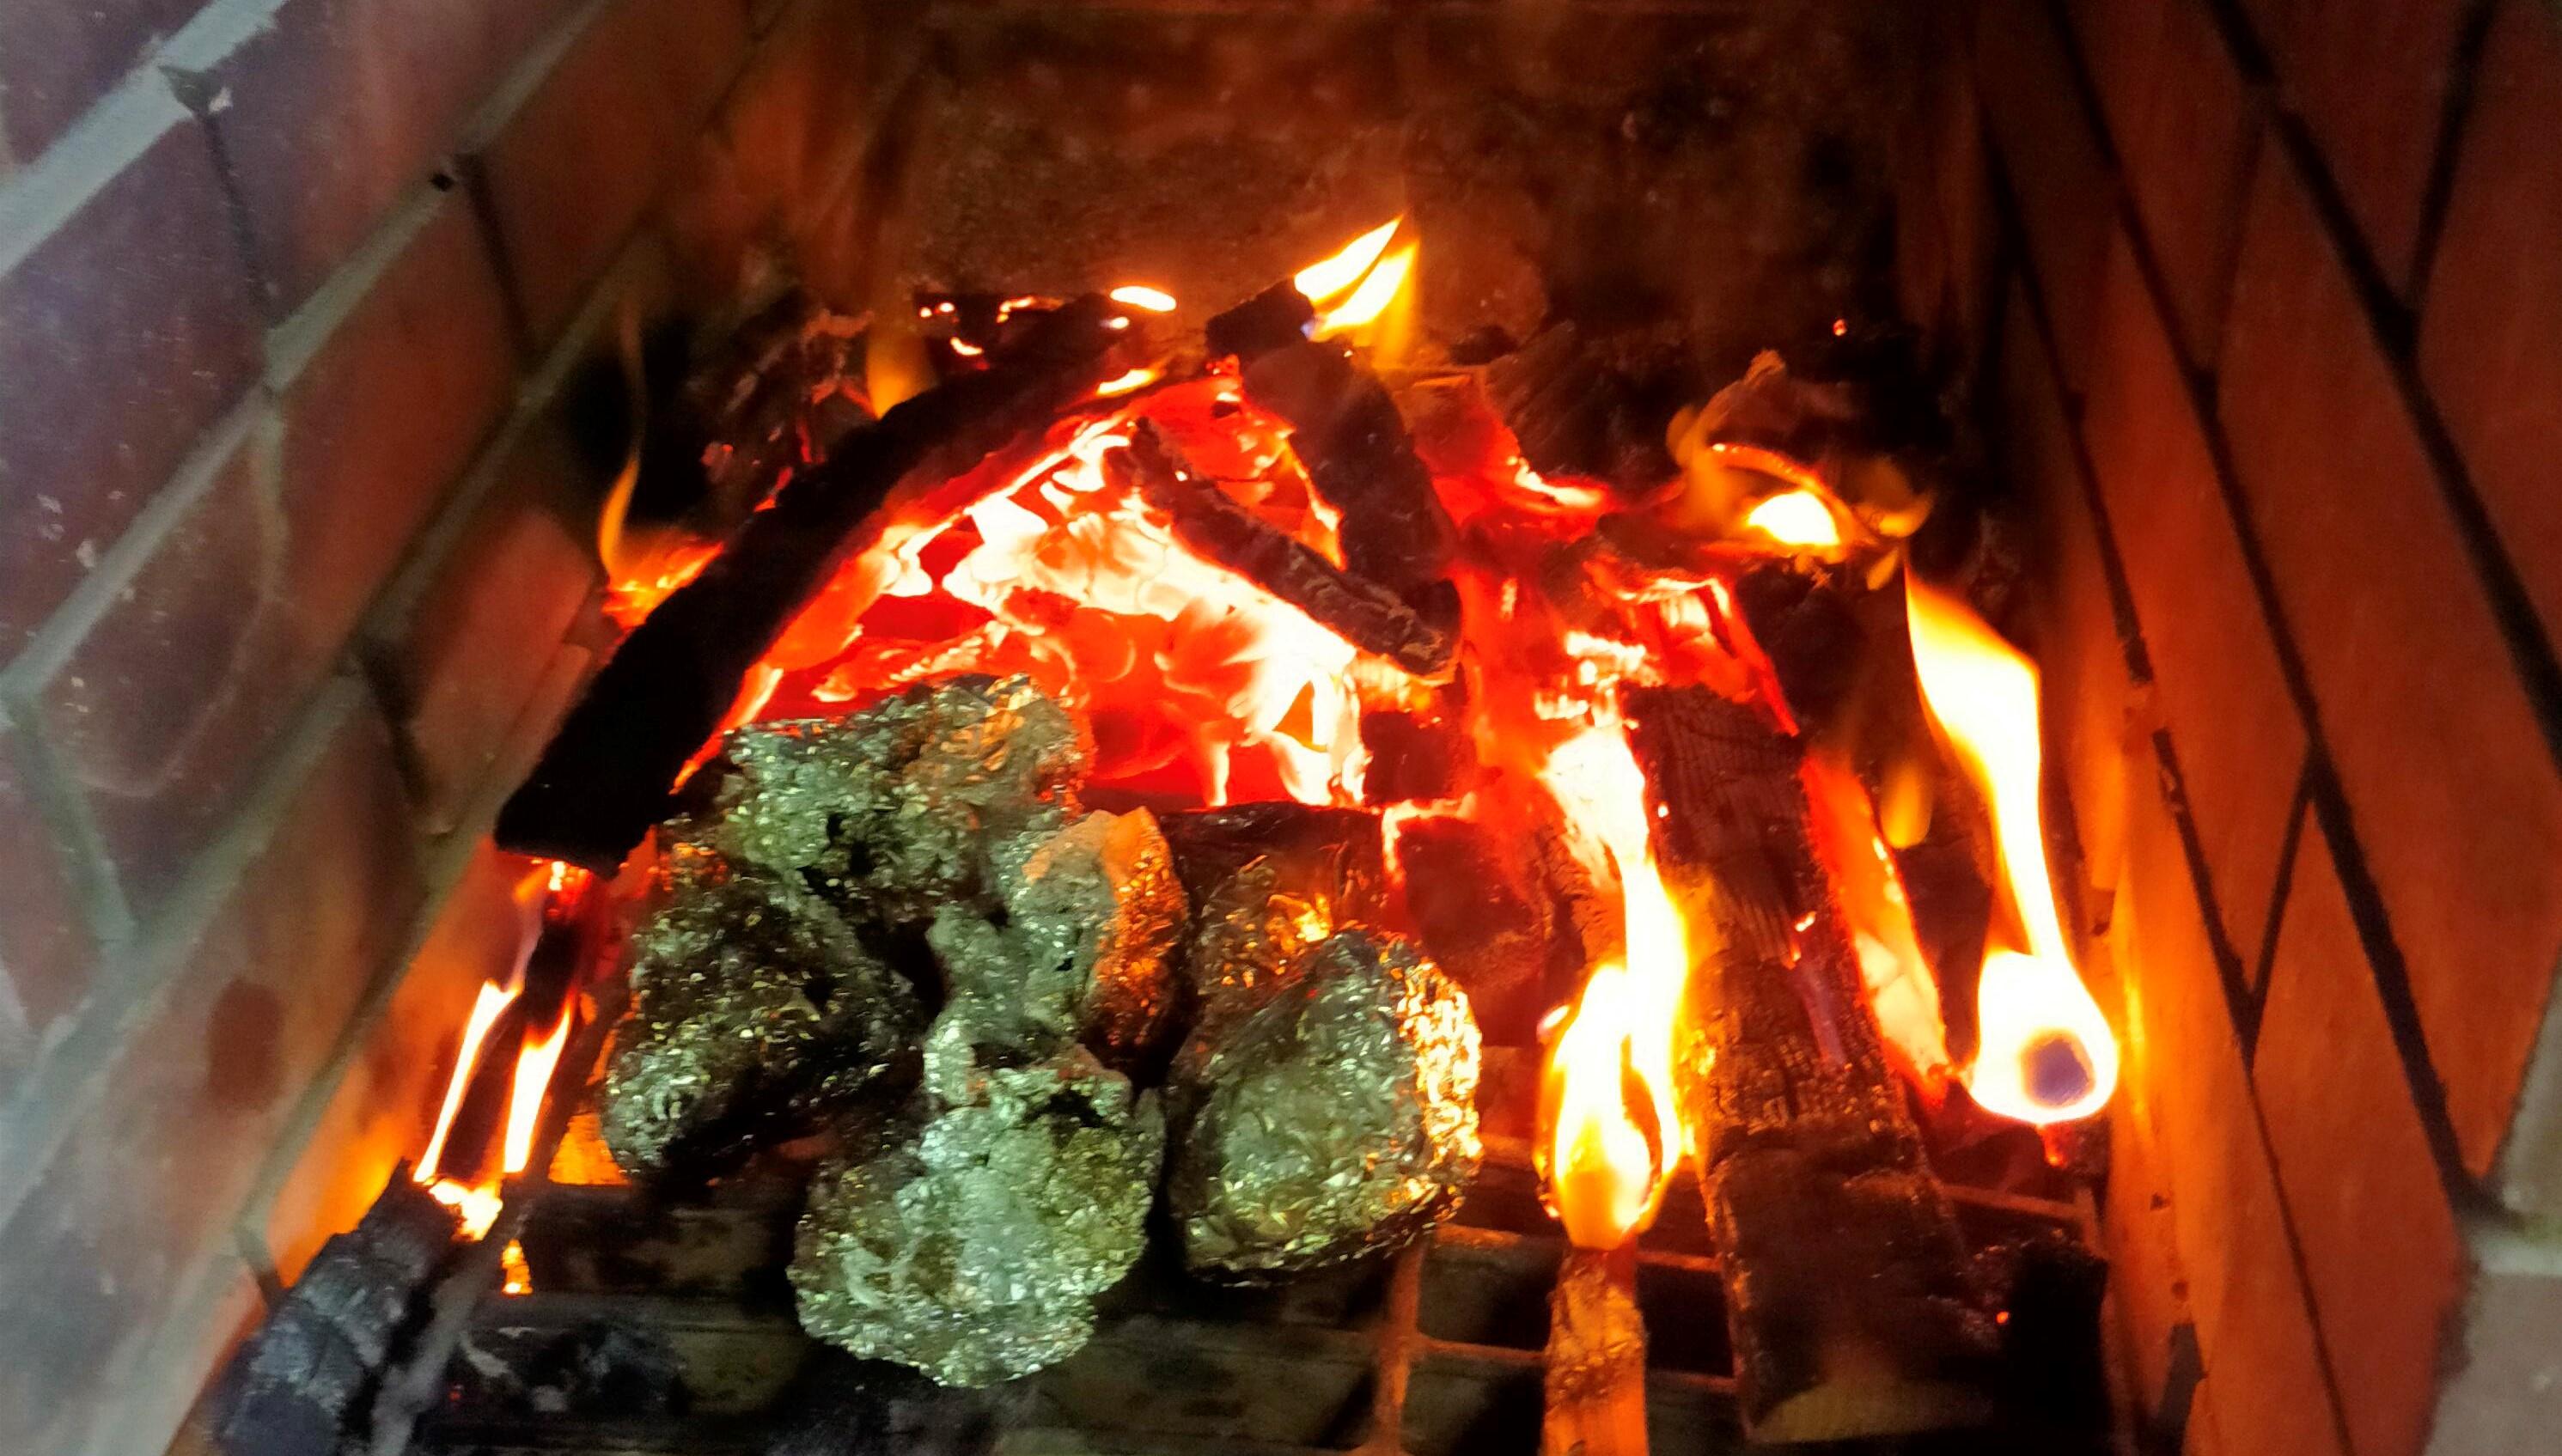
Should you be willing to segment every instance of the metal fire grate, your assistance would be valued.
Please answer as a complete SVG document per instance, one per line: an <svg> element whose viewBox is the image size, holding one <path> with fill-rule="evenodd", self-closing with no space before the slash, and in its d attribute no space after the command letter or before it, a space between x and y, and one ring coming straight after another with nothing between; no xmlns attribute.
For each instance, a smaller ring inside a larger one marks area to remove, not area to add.
<svg viewBox="0 0 2562 1456"><path fill-rule="evenodd" d="M1487 1170L1457 1218L1428 1243L1396 1257L1266 1290L1212 1289L1158 1263L1145 1264L1107 1299L1095 1340L1079 1355L1001 1395L1000 1456L1297 1456L1356 1450L1441 1456L1539 1449L1550 1293L1566 1246L1539 1204L1525 1145L1507 1140L1490 1147ZM450 1368L447 1401L422 1424L412 1448L452 1456L769 1452L781 1433L879 1372L831 1355L799 1331L783 1276L800 1189L785 1177L723 1186L696 1203L662 1204L630 1187L553 1185L538 1191L520 1231L532 1292L483 1291ZM1718 1269L1695 1188L1679 1186L1639 1254L1638 1297L1649 1331L1647 1416L1652 1450L1662 1456L1743 1451ZM1950 1187L1969 1242L1978 1249L2090 1237L2088 1214L2072 1204ZM814 1451L923 1450L847 1431L845 1444ZM2081 1449L2050 1428L2030 1450ZM1977 1433L1964 1443L1973 1453L2015 1448Z"/></svg>

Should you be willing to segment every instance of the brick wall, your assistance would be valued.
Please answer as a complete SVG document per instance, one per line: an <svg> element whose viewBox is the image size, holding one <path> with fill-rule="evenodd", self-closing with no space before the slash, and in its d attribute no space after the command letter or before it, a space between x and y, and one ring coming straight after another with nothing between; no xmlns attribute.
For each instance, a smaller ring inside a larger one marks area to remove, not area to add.
<svg viewBox="0 0 2562 1456"><path fill-rule="evenodd" d="M2550 1449L2562 1421L2562 1019L2549 1008L2562 947L2562 10L2543 0L2325 6L2306 0L1982 0L1950 27L1964 62L1939 78L1944 146L1908 186L1908 300L1979 382L1992 454L2039 519L2045 592L2029 625L2049 673L2049 730L2072 806L2094 979L2118 989L2129 1079L2113 1116L2114 1334L2150 1449L2391 1456Z"/></svg>
<svg viewBox="0 0 2562 1456"><path fill-rule="evenodd" d="M707 166L706 122L777 7L723 0L12 0L0 8L0 1451L158 1452L229 1338L421 1141L471 988L513 948L492 943L508 883L480 829L581 673L595 636L592 520L606 474L565 431L562 381L610 348L620 305L673 306L661 184Z"/></svg>

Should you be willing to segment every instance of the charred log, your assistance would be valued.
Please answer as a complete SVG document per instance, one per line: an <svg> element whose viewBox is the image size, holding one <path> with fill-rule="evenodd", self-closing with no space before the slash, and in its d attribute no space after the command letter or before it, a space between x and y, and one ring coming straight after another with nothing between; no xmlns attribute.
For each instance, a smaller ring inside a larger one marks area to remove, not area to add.
<svg viewBox="0 0 2562 1456"><path fill-rule="evenodd" d="M1412 671L1429 674L1448 666L1458 642L1451 626L1428 623L1391 590L1336 567L1320 554L1261 520L1195 473L1154 426L1143 423L1132 446L1107 457L1113 468L1128 471L1145 501L1172 518L1174 534L1191 551L1260 585L1365 651L1389 658Z"/></svg>
<svg viewBox="0 0 2562 1456"><path fill-rule="evenodd" d="M806 289L794 288L742 324L722 350L687 377L676 399L675 444L699 464L713 499L742 514L767 493L784 470L824 458L845 436L870 418L861 390L862 338L859 319L833 312Z"/></svg>
<svg viewBox="0 0 2562 1456"><path fill-rule="evenodd" d="M406 1164L396 1167L385 1189L354 1229L328 1239L264 1325L238 1352L215 1393L213 1428L217 1445L235 1456L333 1456L360 1426L385 1365L419 1323L426 1286L446 1261L458 1232L458 1216L411 1180Z"/></svg>
<svg viewBox="0 0 2562 1456"><path fill-rule="evenodd" d="M1427 713L1392 709L1366 709L1361 718L1362 739L1371 759L1364 781L1364 802L1376 805L1456 799L1478 775L1479 761L1470 728L1445 688L1443 702Z"/></svg>
<svg viewBox="0 0 2562 1456"><path fill-rule="evenodd" d="M1234 357L1245 365L1274 350L1303 342L1316 319L1316 310L1291 279L1285 278L1207 321L1204 334L1207 351L1212 357Z"/></svg>
<svg viewBox="0 0 2562 1456"><path fill-rule="evenodd" d="M1686 332L1677 324L1600 333L1568 321L1544 328L1522 348L1487 365L1484 378L1488 395L1519 441L1523 458L1543 473L1579 475L1605 480L1631 494L1669 479L1676 467L1665 444L1666 427L1678 410L1699 398L1700 378Z"/></svg>
<svg viewBox="0 0 2562 1456"><path fill-rule="evenodd" d="M1292 444L1318 495L1339 513L1348 569L1390 590L1429 626L1455 637L1459 619L1457 590L1449 578L1456 534L1385 384L1365 370L1339 344L1299 342L1272 349L1246 366L1242 378L1248 401L1288 422L1294 429Z"/></svg>
<svg viewBox="0 0 2562 1456"><path fill-rule="evenodd" d="M666 809L669 788L684 763L716 729L750 668L852 548L857 528L903 478L920 471L958 474L1023 432L1040 427L1110 371L1106 359L1130 322L1102 298L1087 298L1046 318L982 372L955 379L911 399L846 438L826 462L795 478L741 528L722 555L651 614L604 666L499 818L495 837L504 848L611 870Z"/></svg>
<svg viewBox="0 0 2562 1456"><path fill-rule="evenodd" d="M1410 917L1435 960L1468 990L1490 1043L1518 1046L1535 1044L1537 1020L1593 960L1599 946L1587 946L1575 914L1577 894L1590 892L1568 855L1553 865L1537 852L1540 836L1525 836L1453 815L1415 819L1397 825L1397 849Z"/></svg>
<svg viewBox="0 0 2562 1456"><path fill-rule="evenodd" d="M1973 1423L1989 1416L1995 1331L1970 1280L1953 1212L1932 1175L1865 1002L1849 937L1812 845L1796 742L1772 729L1753 709L1696 687L1630 693L1635 745L1659 807L1656 852L1701 946L1692 983L1692 1023L1705 1044L1686 1060L1684 1099L1699 1130L1699 1162L1722 1265L1743 1416L1757 1440L1802 1440L1872 1436Z"/></svg>

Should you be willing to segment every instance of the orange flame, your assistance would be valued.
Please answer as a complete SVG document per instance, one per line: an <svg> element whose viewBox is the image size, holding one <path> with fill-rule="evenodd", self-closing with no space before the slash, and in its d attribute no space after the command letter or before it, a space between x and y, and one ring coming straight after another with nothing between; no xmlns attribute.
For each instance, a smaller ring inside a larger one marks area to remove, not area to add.
<svg viewBox="0 0 2562 1456"><path fill-rule="evenodd" d="M1744 516L1744 525L1781 545L1818 550L1836 548L1843 543L1838 523L1822 498L1812 490L1792 489L1768 496L1754 505Z"/></svg>
<svg viewBox="0 0 2562 1456"><path fill-rule="evenodd" d="M1987 952L1978 993L1979 1051L1966 1079L1976 1102L1991 1112L2040 1125L2091 1116L2107 1102L2119 1073L2117 1041L2074 968L2047 867L2041 809L2041 751L2037 672L2034 665L1956 598L1923 586L1907 571L1908 614L1922 692L1929 714L1988 806L2016 942L2004 945L1998 932Z"/></svg>
<svg viewBox="0 0 2562 1456"><path fill-rule="evenodd" d="M1150 312L1165 313L1175 311L1179 301L1170 293L1149 285L1132 284L1113 288L1108 295L1112 300Z"/></svg>
<svg viewBox="0 0 2562 1456"><path fill-rule="evenodd" d="M1403 221L1401 216L1356 239L1338 253L1295 273L1293 286L1312 303L1323 306L1354 287L1377 261Z"/></svg>
<svg viewBox="0 0 2562 1456"><path fill-rule="evenodd" d="M1595 968L1552 1044L1543 1080L1541 1165L1548 1198L1574 1243L1594 1250L1616 1247L1651 1223L1681 1150L1681 1119L1673 1088L1674 1043L1690 963L1687 931L1654 863L1649 842L1643 774L1616 722L1586 728L1553 751L1542 779L1569 817L1569 847L1601 883L1616 882L1621 890L1626 945L1623 961Z"/></svg>
<svg viewBox="0 0 2562 1456"><path fill-rule="evenodd" d="M532 1147L548 1086L563 1053L576 1016L576 997L565 1005L552 1030L539 1042L528 1042L521 1048L511 1087L503 1147L502 1167L507 1174L522 1173L530 1163Z"/></svg>
<svg viewBox="0 0 2562 1456"><path fill-rule="evenodd" d="M434 1185L452 1129L478 1064L488 1032L522 991L522 966L506 986L484 981L464 1026L454 1071L449 1083L432 1138L413 1172L415 1182Z"/></svg>
<svg viewBox="0 0 2562 1456"><path fill-rule="evenodd" d="M1320 338L1365 327L1379 320L1399 294L1417 259L1418 247L1410 243L1380 261L1342 303L1320 315L1316 332Z"/></svg>
<svg viewBox="0 0 2562 1456"><path fill-rule="evenodd" d="M1095 393L1098 398L1107 398L1132 392L1156 380L1162 371L1154 367L1140 366L1096 386Z"/></svg>

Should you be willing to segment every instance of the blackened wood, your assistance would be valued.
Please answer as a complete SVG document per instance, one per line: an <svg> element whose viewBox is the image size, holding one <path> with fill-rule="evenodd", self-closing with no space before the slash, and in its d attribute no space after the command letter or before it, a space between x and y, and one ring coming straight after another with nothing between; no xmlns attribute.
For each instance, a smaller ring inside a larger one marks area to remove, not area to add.
<svg viewBox="0 0 2562 1456"><path fill-rule="evenodd" d="M1148 504L1170 516L1175 537L1193 553L1253 581L1364 651L1385 657L1417 673L1428 674L1447 666L1458 646L1454 632L1425 622L1388 588L1339 569L1319 553L1262 520L1193 471L1152 424L1141 423L1131 446L1106 456L1107 469L1126 473Z"/></svg>
<svg viewBox="0 0 2562 1456"><path fill-rule="evenodd" d="M1360 732L1370 759L1363 783L1364 802L1375 806L1457 799L1481 771L1475 743L1458 696L1445 687L1442 702L1425 712L1380 708L1363 711Z"/></svg>
<svg viewBox="0 0 2562 1456"><path fill-rule="evenodd" d="M1291 279L1284 279L1210 319L1203 330L1207 352L1214 357L1234 357L1248 364L1265 353L1304 341L1317 316L1314 307Z"/></svg>
<svg viewBox="0 0 2562 1456"><path fill-rule="evenodd" d="M1377 377L1361 368L1341 345L1304 341L1269 350L1243 369L1247 400L1293 426L1292 445L1318 495L1339 513L1346 565L1352 573L1387 587L1427 624L1455 638L1459 620L1458 593L1450 578L1456 535L1391 396Z"/></svg>
<svg viewBox="0 0 2562 1456"><path fill-rule="evenodd" d="M1382 907L1386 881L1378 816L1371 812L1280 801L1210 809L1171 812L1158 817L1190 904L1197 908L1233 875L1259 860L1273 860L1285 885L1328 884L1342 887L1349 900L1345 913L1356 919L1374 919Z"/></svg>
<svg viewBox="0 0 2562 1456"><path fill-rule="evenodd" d="M1704 395L1703 378L1691 353L1689 336L1677 323L1605 332L1566 320L1542 329L1519 350L1491 362L1482 374L1487 395L1517 438L1523 458L1542 473L1578 475L1607 481L1628 493L1640 492L1670 479L1676 470L1664 439L1673 414Z"/></svg>
<svg viewBox="0 0 2562 1456"><path fill-rule="evenodd" d="M692 371L678 391L676 417L671 425L677 447L703 474L714 497L742 513L770 492L781 473L824 457L868 416L861 403L862 336L856 319L834 313L806 289L794 288L740 325L713 355Z"/></svg>
<svg viewBox="0 0 2562 1456"><path fill-rule="evenodd" d="M217 1388L213 1428L218 1445L237 1456L330 1456L352 1432L388 1361L419 1320L423 1291L451 1253L458 1233L457 1216L411 1181L404 1164L354 1229L328 1239L260 1330L245 1343Z"/></svg>
<svg viewBox="0 0 2562 1456"><path fill-rule="evenodd" d="M1128 315L1095 296L1073 302L1047 317L982 372L955 378L920 394L845 438L825 462L799 475L748 521L702 574L670 596L626 639L589 686L533 770L500 812L495 837L504 848L611 872L666 808L668 790L683 765L717 728L746 675L813 592L824 584L847 555L858 526L903 479L920 472L958 475L1017 436L1044 424L1100 381Z"/></svg>
<svg viewBox="0 0 2562 1456"><path fill-rule="evenodd" d="M1683 1106L1694 1127L1713 1235L1720 1249L1742 1411L1757 1440L1845 1439L1969 1424L1991 1416L1995 1330L1971 1281L1953 1211L1932 1176L1865 1001L1849 938L1812 844L1796 745L1756 710L1699 687L1632 690L1633 740L1658 806L1656 851L1695 941L1689 1018L1700 1042L1684 1059Z"/></svg>

